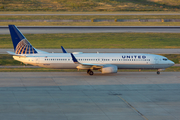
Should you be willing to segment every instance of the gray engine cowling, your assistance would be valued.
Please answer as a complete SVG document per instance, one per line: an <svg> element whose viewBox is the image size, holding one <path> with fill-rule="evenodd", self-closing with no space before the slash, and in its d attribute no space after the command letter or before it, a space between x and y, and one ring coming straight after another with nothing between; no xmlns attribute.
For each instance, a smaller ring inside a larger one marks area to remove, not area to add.
<svg viewBox="0 0 180 120"><path fill-rule="evenodd" d="M117 73L118 68L116 67L118 66L112 65L107 65L109 66L104 66L101 70L101 71L103 74L110 73Z"/></svg>

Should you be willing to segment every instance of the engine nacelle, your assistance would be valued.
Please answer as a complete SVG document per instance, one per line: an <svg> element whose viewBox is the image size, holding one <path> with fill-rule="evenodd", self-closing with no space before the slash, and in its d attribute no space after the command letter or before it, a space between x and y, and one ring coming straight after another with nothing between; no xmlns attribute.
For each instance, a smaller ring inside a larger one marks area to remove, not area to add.
<svg viewBox="0 0 180 120"><path fill-rule="evenodd" d="M101 71L103 74L110 73L117 73L118 68L116 68L118 67L114 65L110 65L108 66L104 66Z"/></svg>

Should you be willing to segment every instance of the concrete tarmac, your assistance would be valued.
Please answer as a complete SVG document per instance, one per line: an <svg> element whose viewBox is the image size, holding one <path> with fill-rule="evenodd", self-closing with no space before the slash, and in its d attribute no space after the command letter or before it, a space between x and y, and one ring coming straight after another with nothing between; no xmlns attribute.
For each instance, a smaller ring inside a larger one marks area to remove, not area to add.
<svg viewBox="0 0 180 120"><path fill-rule="evenodd" d="M1 120L37 120L50 120L48 119L55 120L59 119L62 120L133 120L171 120L176 120L180 119L179 111L180 111L180 72L162 72L159 76L154 72L122 72L115 74L107 74L103 75L97 71L94 76L90 76L83 72L0 72L0 116Z"/></svg>
<svg viewBox="0 0 180 120"><path fill-rule="evenodd" d="M19 26L18 29L24 34L37 34L54 33L122 33L126 32L131 33L129 32L138 33L145 33L149 32L154 33L180 33L180 26ZM0 34L10 34L9 31L8 26L0 26Z"/></svg>

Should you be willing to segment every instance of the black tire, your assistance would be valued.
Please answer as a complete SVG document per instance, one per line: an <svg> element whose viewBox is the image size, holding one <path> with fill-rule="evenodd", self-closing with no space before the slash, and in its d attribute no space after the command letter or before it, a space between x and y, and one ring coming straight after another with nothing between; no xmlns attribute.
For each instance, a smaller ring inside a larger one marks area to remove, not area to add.
<svg viewBox="0 0 180 120"><path fill-rule="evenodd" d="M90 70L89 73L89 75L93 75L94 74L93 71Z"/></svg>
<svg viewBox="0 0 180 120"><path fill-rule="evenodd" d="M157 71L158 76L160 73L160 71Z"/></svg>

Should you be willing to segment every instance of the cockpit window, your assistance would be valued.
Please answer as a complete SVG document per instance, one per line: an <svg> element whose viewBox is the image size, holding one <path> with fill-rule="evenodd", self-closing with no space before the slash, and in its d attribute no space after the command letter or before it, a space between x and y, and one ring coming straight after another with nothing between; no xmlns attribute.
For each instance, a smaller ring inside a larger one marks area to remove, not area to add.
<svg viewBox="0 0 180 120"><path fill-rule="evenodd" d="M163 58L164 62L165 61L169 60L167 58Z"/></svg>

